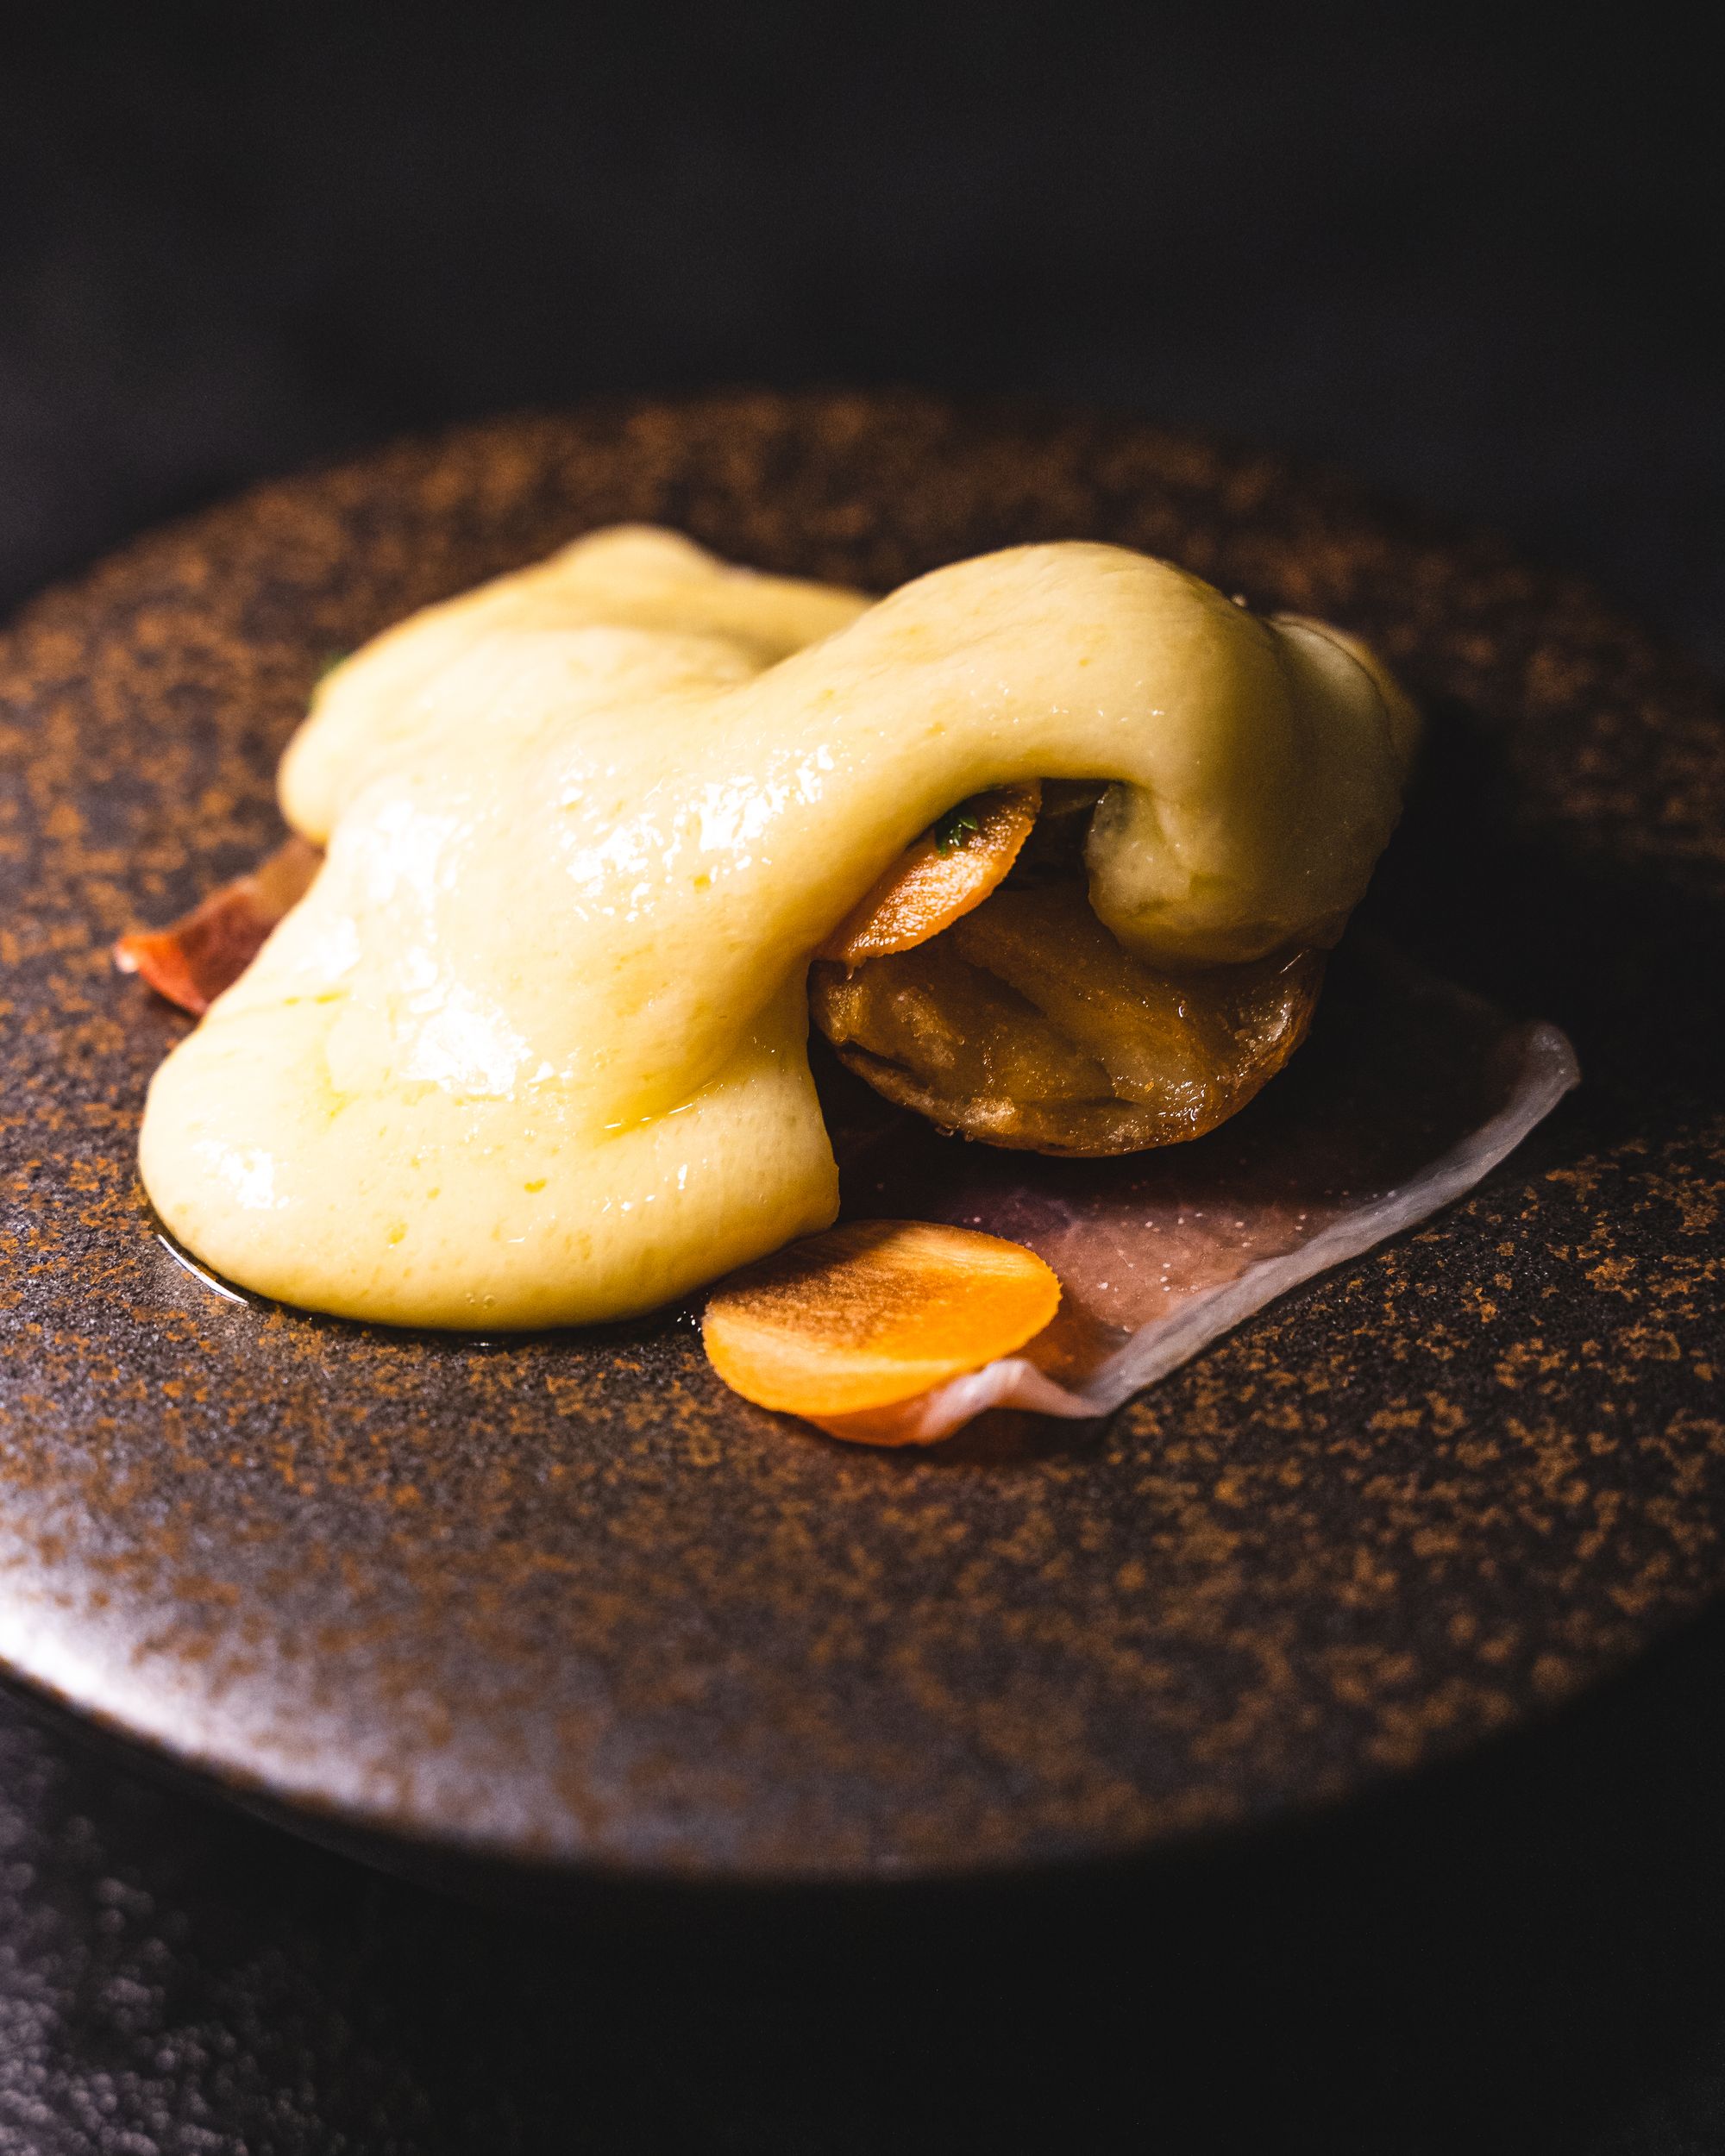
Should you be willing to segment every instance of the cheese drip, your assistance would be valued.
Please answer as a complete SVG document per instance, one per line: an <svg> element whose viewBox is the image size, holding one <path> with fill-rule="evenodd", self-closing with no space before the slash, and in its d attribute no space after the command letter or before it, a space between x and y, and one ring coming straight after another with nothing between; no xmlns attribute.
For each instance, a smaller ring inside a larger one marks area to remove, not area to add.
<svg viewBox="0 0 1725 2156"><path fill-rule="evenodd" d="M883 599L731 569L674 534L630 528L594 535L542 564L411 618L337 668L284 758L280 791L289 823L329 850L314 887L155 1075L142 1128L141 1173L166 1225L217 1272L273 1298L355 1318L429 1326L522 1329L639 1313L833 1219L837 1177L806 1061L807 959L916 834L971 793L1033 777L1112 780L1088 844L1091 903L1122 943L1156 962L1221 963L1337 935L1397 817L1414 719L1371 654L1320 624L1259 620L1193 576L1126 549L1080 542L1021 548L941 568Z"/></svg>

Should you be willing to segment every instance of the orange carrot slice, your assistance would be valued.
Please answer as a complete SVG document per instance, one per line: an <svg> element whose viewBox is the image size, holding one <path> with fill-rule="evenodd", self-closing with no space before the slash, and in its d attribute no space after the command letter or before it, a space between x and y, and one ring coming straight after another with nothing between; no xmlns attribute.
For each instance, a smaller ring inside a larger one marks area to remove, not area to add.
<svg viewBox="0 0 1725 2156"><path fill-rule="evenodd" d="M1054 1272L1029 1249L999 1238L939 1224L900 1220L851 1222L793 1244L735 1275L709 1299L702 1325L706 1350L720 1378L756 1405L802 1415L839 1434L873 1442L900 1442L904 1421L878 1413L1013 1351L1043 1331L1057 1312L1061 1290Z"/></svg>
<svg viewBox="0 0 1725 2156"><path fill-rule="evenodd" d="M130 934L116 943L112 957L119 971L139 974L159 994L198 1016L247 968L272 930L310 887L323 856L319 849L297 837L290 838L253 872L213 891L194 909L163 931Z"/></svg>
<svg viewBox="0 0 1725 2156"><path fill-rule="evenodd" d="M869 958L909 950L927 941L982 902L1007 874L1036 821L1042 793L1038 781L1032 781L975 795L916 840L850 913L817 955L855 966Z"/></svg>

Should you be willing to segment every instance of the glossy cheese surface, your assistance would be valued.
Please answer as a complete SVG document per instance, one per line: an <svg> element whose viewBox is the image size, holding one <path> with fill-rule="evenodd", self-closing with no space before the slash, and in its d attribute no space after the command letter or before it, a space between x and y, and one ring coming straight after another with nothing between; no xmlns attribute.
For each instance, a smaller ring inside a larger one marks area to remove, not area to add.
<svg viewBox="0 0 1725 2156"><path fill-rule="evenodd" d="M807 958L917 833L972 793L1031 777L1112 780L1087 850L1092 905L1120 941L1152 960L1219 963L1338 934L1395 823L1413 738L1413 714L1368 651L1317 624L1261 621L1192 576L1130 551L1081 542L1019 548L941 568L882 599L730 569L671 533L611 531L398 626L335 672L283 761L282 801L291 824L329 849L315 886L154 1079L141 1143L144 1181L166 1225L218 1272L280 1300L364 1319L486 1330L592 1321L646 1310L832 1219L837 1179L805 1059Z"/></svg>

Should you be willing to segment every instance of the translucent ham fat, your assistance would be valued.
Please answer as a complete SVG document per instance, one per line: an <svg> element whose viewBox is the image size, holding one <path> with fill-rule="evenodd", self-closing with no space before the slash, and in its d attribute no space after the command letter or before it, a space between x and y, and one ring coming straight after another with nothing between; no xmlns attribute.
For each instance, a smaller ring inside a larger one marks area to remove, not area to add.
<svg viewBox="0 0 1725 2156"><path fill-rule="evenodd" d="M1370 943L1338 955L1308 1044L1274 1086L1222 1127L1192 1143L1111 1161L1057 1160L957 1142L888 1105L838 1068L825 1070L821 1085L839 1155L845 1218L912 1214L1019 1242L1046 1261L1062 1285L1055 1320L1020 1351L856 1420L819 1418L831 1433L879 1444L928 1444L949 1436L988 1408L1009 1407L1074 1420L1103 1416L1297 1283L1363 1254L1465 1194L1502 1162L1578 1080L1569 1041L1550 1024L1525 1024Z"/></svg>

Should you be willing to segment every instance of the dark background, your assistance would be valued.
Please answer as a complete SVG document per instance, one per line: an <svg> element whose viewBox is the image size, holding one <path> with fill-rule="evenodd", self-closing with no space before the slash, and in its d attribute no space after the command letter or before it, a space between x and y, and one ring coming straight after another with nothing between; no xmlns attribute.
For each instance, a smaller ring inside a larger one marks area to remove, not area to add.
<svg viewBox="0 0 1725 2156"><path fill-rule="evenodd" d="M726 382L912 382L1098 402L1328 458L1598 578L1670 639L1725 668L1725 378L1709 317L1720 297L1716 71L1674 12L1000 4L917 9L240 6L0 10L0 605L9 606L147 523L264 476L411 429L520 404ZM683 2151L1546 2150L1640 2156L1725 2148L1725 1620L1712 1618L1556 1723L1343 1816L1120 1877L971 1894L782 1903L604 1900L559 1927L474 1914L129 1775L0 1705L0 2152Z"/></svg>

